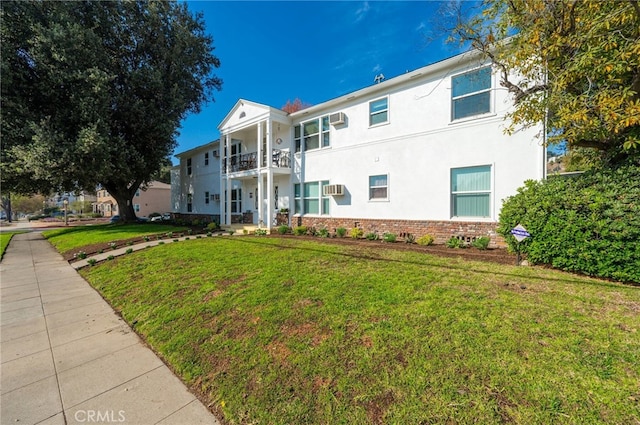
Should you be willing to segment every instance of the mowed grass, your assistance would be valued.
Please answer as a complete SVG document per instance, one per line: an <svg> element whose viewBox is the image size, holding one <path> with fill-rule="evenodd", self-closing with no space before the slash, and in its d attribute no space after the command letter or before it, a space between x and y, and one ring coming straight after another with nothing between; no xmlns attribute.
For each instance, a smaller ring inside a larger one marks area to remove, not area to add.
<svg viewBox="0 0 640 425"><path fill-rule="evenodd" d="M135 224L103 224L91 226L75 227L45 231L44 230L43 235L59 252L64 253L77 248L99 243L107 243L113 241L128 239L146 235L150 235L168 232L184 230L185 227L152 223L137 223Z"/></svg>
<svg viewBox="0 0 640 425"><path fill-rule="evenodd" d="M12 238L15 234L25 233L25 231L9 231L7 232L1 232L0 235L0 259L3 258L4 254L9 243Z"/></svg>
<svg viewBox="0 0 640 425"><path fill-rule="evenodd" d="M216 237L162 245L83 270L83 274L166 360L182 378L230 423L275 424L396 424L442 423L473 424L507 423L528 424L631 424L640 422L640 288L536 268L501 266L377 248L348 247L290 238Z"/></svg>

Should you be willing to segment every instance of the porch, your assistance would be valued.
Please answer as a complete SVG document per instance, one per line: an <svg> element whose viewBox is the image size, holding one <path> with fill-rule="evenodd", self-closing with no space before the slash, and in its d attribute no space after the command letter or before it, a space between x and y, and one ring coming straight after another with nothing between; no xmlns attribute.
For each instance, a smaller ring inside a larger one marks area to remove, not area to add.
<svg viewBox="0 0 640 425"><path fill-rule="evenodd" d="M222 174L254 170L258 169L258 152L251 152L245 154L233 155L229 158L223 158L222 165ZM272 163L268 164L266 152L262 154L261 168L269 167L273 167L277 169L286 169L290 170L291 166L291 159L290 152L288 151L277 149L272 149L271 162Z"/></svg>

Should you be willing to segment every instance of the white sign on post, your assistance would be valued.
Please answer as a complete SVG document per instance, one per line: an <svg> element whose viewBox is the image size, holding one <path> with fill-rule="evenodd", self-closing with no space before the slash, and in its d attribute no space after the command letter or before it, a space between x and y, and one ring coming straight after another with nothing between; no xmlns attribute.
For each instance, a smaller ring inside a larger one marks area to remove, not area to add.
<svg viewBox="0 0 640 425"><path fill-rule="evenodd" d="M510 232L515 238L518 242L522 242L526 238L531 236L527 231L522 225L518 224L517 226L513 228Z"/></svg>

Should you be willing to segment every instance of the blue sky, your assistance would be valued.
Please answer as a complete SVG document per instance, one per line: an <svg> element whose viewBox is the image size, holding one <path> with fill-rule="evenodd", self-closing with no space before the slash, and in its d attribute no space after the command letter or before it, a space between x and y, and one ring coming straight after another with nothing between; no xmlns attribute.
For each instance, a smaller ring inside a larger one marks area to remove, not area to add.
<svg viewBox="0 0 640 425"><path fill-rule="evenodd" d="M192 1L188 3L191 12L203 12L208 31L214 38L215 55L221 60L221 66L215 73L224 80L222 90L214 93L215 102L204 105L201 114L192 114L183 121L175 154L218 139L219 133L216 128L238 99L242 98L280 108L289 100L300 98L303 102L314 105L373 84L374 77L381 72L388 79L459 53L458 46L445 43L446 34L440 34L434 28L442 2L433 1L314 1L310 2L292 1Z"/></svg>

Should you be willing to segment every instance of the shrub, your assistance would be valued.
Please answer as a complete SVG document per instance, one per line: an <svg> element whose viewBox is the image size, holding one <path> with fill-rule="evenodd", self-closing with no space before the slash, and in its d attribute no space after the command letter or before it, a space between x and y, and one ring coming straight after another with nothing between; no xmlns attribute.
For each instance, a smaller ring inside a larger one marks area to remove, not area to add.
<svg viewBox="0 0 640 425"><path fill-rule="evenodd" d="M364 233L364 231L360 228L352 228L350 232L350 234L351 238L356 239L363 237Z"/></svg>
<svg viewBox="0 0 640 425"><path fill-rule="evenodd" d="M499 219L498 231L505 239L512 251L518 250L527 255L528 262L547 264L560 269L624 281L640 282L640 184L640 166L626 166L615 169L590 171L573 178L552 177L542 182L527 181L517 194L505 200ZM509 232L518 224L523 225L532 236L519 244Z"/></svg>
<svg viewBox="0 0 640 425"><path fill-rule="evenodd" d="M461 248L464 246L462 240L455 236L453 236L446 242L446 246L453 249L457 248Z"/></svg>
<svg viewBox="0 0 640 425"><path fill-rule="evenodd" d="M193 230L190 228L187 229L187 234L190 235L192 235L193 234Z"/></svg>
<svg viewBox="0 0 640 425"><path fill-rule="evenodd" d="M117 243L115 242L110 242L109 244L110 248L114 250L117 249Z"/></svg>
<svg viewBox="0 0 640 425"><path fill-rule="evenodd" d="M396 234L392 233L386 233L386 231L383 235L383 241L389 243L396 242L397 236Z"/></svg>
<svg viewBox="0 0 640 425"><path fill-rule="evenodd" d="M135 243L132 241L128 241L127 244L129 246L131 246Z"/></svg>
<svg viewBox="0 0 640 425"><path fill-rule="evenodd" d="M286 225L282 225L278 227L278 232L280 235L284 235L288 233L289 231L289 227Z"/></svg>
<svg viewBox="0 0 640 425"><path fill-rule="evenodd" d="M133 253L133 248L129 248L126 250L126 254L130 254Z"/></svg>
<svg viewBox="0 0 640 425"><path fill-rule="evenodd" d="M257 236L266 236L267 234L267 230L265 229L256 229L254 233Z"/></svg>
<svg viewBox="0 0 640 425"><path fill-rule="evenodd" d="M193 225L191 226L197 227L202 225L201 221L198 219L194 219L191 224Z"/></svg>
<svg viewBox="0 0 640 425"><path fill-rule="evenodd" d="M150 238L149 236L145 236L143 237L144 241L148 242L149 240L150 242Z"/></svg>
<svg viewBox="0 0 640 425"><path fill-rule="evenodd" d="M410 244L412 244L416 242L416 238L415 235L411 234L412 233L407 233L405 237L405 243Z"/></svg>
<svg viewBox="0 0 640 425"><path fill-rule="evenodd" d="M93 266L97 263L97 260L93 258L87 260L88 265Z"/></svg>
<svg viewBox="0 0 640 425"><path fill-rule="evenodd" d="M159 243L158 241L158 245L162 245L166 243L164 241L160 241Z"/></svg>
<svg viewBox="0 0 640 425"><path fill-rule="evenodd" d="M470 244L474 247L480 250L485 250L487 249L490 242L490 238L486 236L482 236L476 239Z"/></svg>
<svg viewBox="0 0 640 425"><path fill-rule="evenodd" d="M298 226L293 229L294 235L299 236L305 235L307 232L308 228L305 226Z"/></svg>
<svg viewBox="0 0 640 425"><path fill-rule="evenodd" d="M208 237L212 237L212 233L211 232L207 232L206 235Z"/></svg>
<svg viewBox="0 0 640 425"><path fill-rule="evenodd" d="M418 241L416 241L418 245L427 246L432 245L434 242L434 237L428 234L426 234L416 240Z"/></svg>
<svg viewBox="0 0 640 425"><path fill-rule="evenodd" d="M375 232L370 232L366 234L365 237L367 240L374 241L379 239L379 235Z"/></svg>
<svg viewBox="0 0 640 425"><path fill-rule="evenodd" d="M87 256L86 252L82 251L80 251L75 254L75 256L76 258L81 259L85 259Z"/></svg>
<svg viewBox="0 0 640 425"><path fill-rule="evenodd" d="M107 258L107 260L112 261L110 260L114 260L115 257L113 255L109 255Z"/></svg>
<svg viewBox="0 0 640 425"><path fill-rule="evenodd" d="M345 237L345 236L347 232L346 228L342 227L338 227L336 230L336 235L341 238Z"/></svg>
<svg viewBox="0 0 640 425"><path fill-rule="evenodd" d="M216 222L212 222L208 224L207 225L206 227L208 231L214 231L219 229L219 227L217 223Z"/></svg>
<svg viewBox="0 0 640 425"><path fill-rule="evenodd" d="M316 231L316 236L326 238L330 236L330 233L328 229L324 227Z"/></svg>

